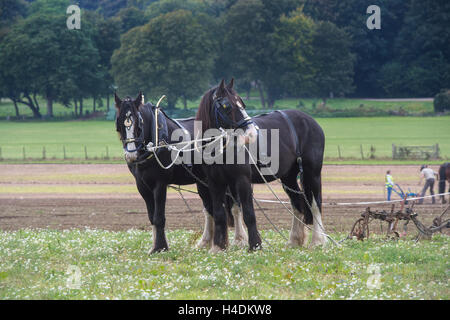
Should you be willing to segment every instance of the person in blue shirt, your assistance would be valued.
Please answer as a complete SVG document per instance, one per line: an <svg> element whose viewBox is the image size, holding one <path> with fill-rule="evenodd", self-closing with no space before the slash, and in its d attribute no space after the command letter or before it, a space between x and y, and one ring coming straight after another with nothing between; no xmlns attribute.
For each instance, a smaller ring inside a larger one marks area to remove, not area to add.
<svg viewBox="0 0 450 320"><path fill-rule="evenodd" d="M394 181L390 171L389 169L386 173L385 181L385 185L387 190L387 201L391 201L391 198L392 190L394 186Z"/></svg>

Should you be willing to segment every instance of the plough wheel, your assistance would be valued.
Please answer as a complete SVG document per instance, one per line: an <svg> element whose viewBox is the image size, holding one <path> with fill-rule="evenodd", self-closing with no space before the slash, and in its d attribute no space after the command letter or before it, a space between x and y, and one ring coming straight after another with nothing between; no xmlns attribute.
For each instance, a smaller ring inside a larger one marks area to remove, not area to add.
<svg viewBox="0 0 450 320"><path fill-rule="evenodd" d="M362 240L369 237L369 228L368 224L364 218L359 218L354 224L352 228L350 236L352 237L355 236L358 240Z"/></svg>

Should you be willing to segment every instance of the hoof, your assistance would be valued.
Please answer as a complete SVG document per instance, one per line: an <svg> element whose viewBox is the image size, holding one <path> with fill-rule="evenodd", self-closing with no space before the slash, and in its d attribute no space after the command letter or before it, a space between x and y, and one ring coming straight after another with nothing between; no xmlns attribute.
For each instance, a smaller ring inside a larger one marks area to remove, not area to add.
<svg viewBox="0 0 450 320"><path fill-rule="evenodd" d="M223 249L218 246L213 244L210 250L209 249L209 253L214 254L220 253L224 251L226 249Z"/></svg>
<svg viewBox="0 0 450 320"><path fill-rule="evenodd" d="M249 252L253 252L258 250L262 250L262 244L260 243L257 244L249 247Z"/></svg>
<svg viewBox="0 0 450 320"><path fill-rule="evenodd" d="M163 247L159 248L153 248L147 253L150 255L157 253L164 252L169 250L168 247Z"/></svg>
<svg viewBox="0 0 450 320"><path fill-rule="evenodd" d="M328 240L326 237L322 237L318 239L313 239L310 244L309 248L314 248L322 246L325 246L327 244Z"/></svg>
<svg viewBox="0 0 450 320"><path fill-rule="evenodd" d="M201 249L210 248L212 244L212 240L206 240L202 239L200 240L199 240L196 246L196 248Z"/></svg>
<svg viewBox="0 0 450 320"><path fill-rule="evenodd" d="M247 246L248 242L249 241L243 238L239 238L241 239L234 239L233 242L233 246L236 246L241 248L245 248Z"/></svg>
<svg viewBox="0 0 450 320"><path fill-rule="evenodd" d="M287 246L293 248L302 247L303 245L303 241L299 238L292 238L287 242Z"/></svg>

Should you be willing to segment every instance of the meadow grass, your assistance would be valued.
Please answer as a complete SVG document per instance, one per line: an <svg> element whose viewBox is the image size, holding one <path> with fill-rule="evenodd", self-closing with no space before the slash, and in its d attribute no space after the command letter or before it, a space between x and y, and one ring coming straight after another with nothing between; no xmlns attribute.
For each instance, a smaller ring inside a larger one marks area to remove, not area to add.
<svg viewBox="0 0 450 320"><path fill-rule="evenodd" d="M438 143L440 148L442 158L446 159L450 158L450 115L440 117L388 117L358 118L322 118L317 120L322 127L326 136L325 159L329 163L340 162L338 151L339 146L342 158L353 161L354 165L362 159L360 149L362 144L365 164L373 164L393 161L389 159L392 155L392 144L403 145L432 145ZM0 121L0 145L1 151L0 158L21 160L26 159L38 159L43 158L44 146L46 161L64 158L63 147L66 151L66 158L72 158L71 162L79 162L72 159L81 159L85 162L98 160L103 162L106 157L118 159L122 158L123 152L112 121L91 121L43 122L39 121L25 122L18 122ZM376 159L368 161L371 146L375 147L375 155ZM86 160L85 146L88 160ZM23 153L25 147L25 158ZM408 163L404 161L399 163ZM414 161L409 163L418 163Z"/></svg>
<svg viewBox="0 0 450 320"><path fill-rule="evenodd" d="M24 229L12 232L0 231L0 299L445 299L450 299L449 282L449 237L437 234L431 241L414 242L411 238L394 241L376 235L367 241L346 240L338 247L331 245L321 248L310 249L288 248L282 238L274 231L262 231L264 250L250 253L245 249L231 246L226 252L210 255L206 249L192 249L200 234L192 231L176 230L168 232L170 251L150 256L146 253L152 245L150 232L135 230L118 232L88 229L62 231L42 229L33 230ZM337 240L345 238L345 234L332 234Z"/></svg>

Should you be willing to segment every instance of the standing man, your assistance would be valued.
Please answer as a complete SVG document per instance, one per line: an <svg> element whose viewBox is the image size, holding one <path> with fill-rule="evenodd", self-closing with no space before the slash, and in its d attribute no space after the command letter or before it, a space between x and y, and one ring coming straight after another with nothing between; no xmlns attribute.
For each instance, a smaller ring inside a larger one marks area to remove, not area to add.
<svg viewBox="0 0 450 320"><path fill-rule="evenodd" d="M389 169L386 173L385 181L385 185L387 190L387 201L391 201L391 195L394 184L394 182L393 178L390 173L391 173Z"/></svg>
<svg viewBox="0 0 450 320"><path fill-rule="evenodd" d="M437 176L437 173L432 170L433 169L427 167L427 165L422 165L420 169L421 173L421 178L419 184L419 186L422 182L424 178L425 179L425 183L422 191L420 196L423 197L425 194L428 188L430 188L430 193L432 196L432 204L435 204L434 189L433 191L435 180L435 176ZM418 203L421 204L423 203L423 199L420 199Z"/></svg>

